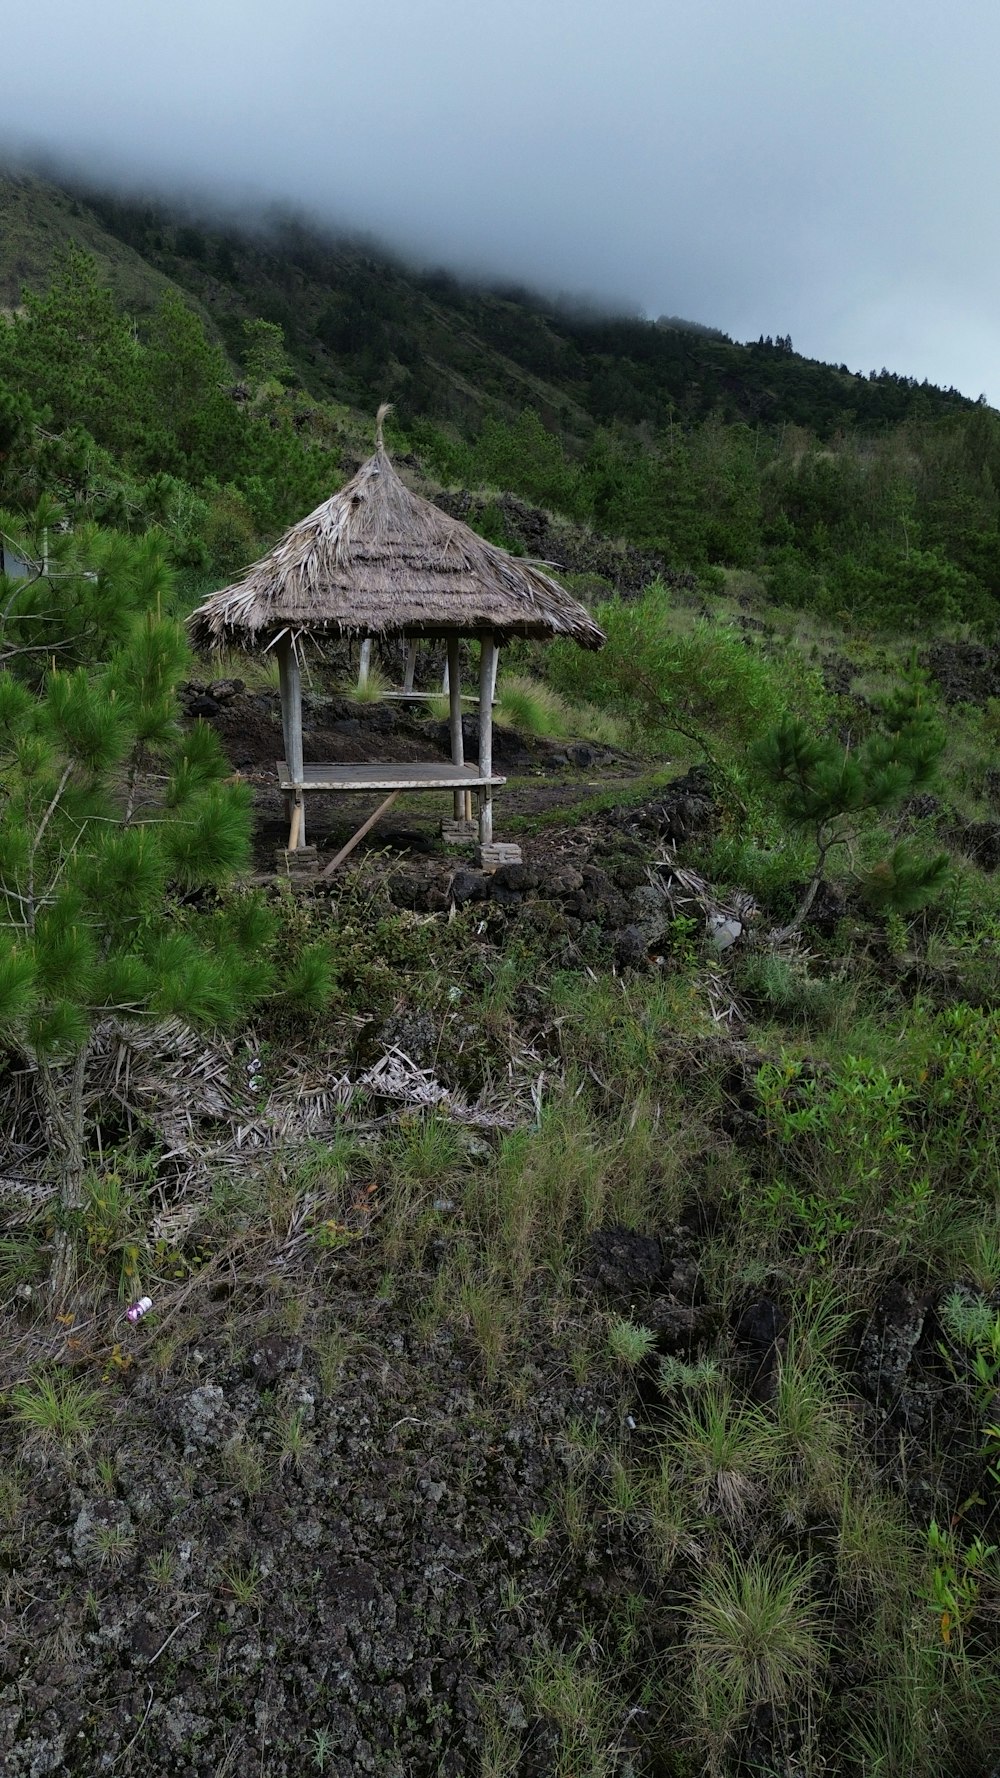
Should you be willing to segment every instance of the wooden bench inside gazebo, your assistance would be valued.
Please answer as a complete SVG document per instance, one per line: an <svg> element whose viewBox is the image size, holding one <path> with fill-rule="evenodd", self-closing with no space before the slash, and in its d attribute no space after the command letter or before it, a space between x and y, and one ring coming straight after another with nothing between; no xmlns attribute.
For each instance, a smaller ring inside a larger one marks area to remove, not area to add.
<svg viewBox="0 0 1000 1778"><path fill-rule="evenodd" d="M278 657L285 757L277 762L278 782L290 808L289 851L305 846L305 799L311 793L388 793L325 869L332 873L404 792L452 792L455 823L471 824L474 799L478 805L478 840L483 849L492 845L492 791L506 781L492 769L492 704L498 649L491 634L480 636L480 711L478 760L475 765L465 763L461 703L460 649L458 636L448 636L450 761L379 761L351 763L305 761L303 754L301 665L294 638L281 635L275 644Z"/></svg>
<svg viewBox="0 0 1000 1778"><path fill-rule="evenodd" d="M589 649L602 647L605 638L583 607L538 566L513 557L405 487L386 453L382 430L386 407L378 414L375 453L341 490L301 521L239 583L211 595L190 618L195 645L277 654L284 756L276 762L278 783L288 805L290 854L306 848L306 802L309 796L348 793L383 799L325 868L334 871L402 793L450 793L455 821L442 825L452 838L478 838L483 863L498 863L493 836L493 791L505 781L492 770L492 731L498 648L507 637L568 638ZM416 645L421 641L447 642L450 761L307 762L303 744L302 669L305 649L330 637L368 642L379 637L401 638L408 644L407 677L401 696L411 696ZM471 697L461 691L461 640L479 644L478 686ZM462 697L478 704L477 760L465 761Z"/></svg>

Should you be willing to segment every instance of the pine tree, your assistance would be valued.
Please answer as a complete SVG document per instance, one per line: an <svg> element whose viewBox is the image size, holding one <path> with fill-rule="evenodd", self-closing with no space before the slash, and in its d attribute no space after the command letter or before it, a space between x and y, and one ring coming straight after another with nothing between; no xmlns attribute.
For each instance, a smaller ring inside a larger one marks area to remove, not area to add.
<svg viewBox="0 0 1000 1778"><path fill-rule="evenodd" d="M906 797L927 790L933 782L946 740L923 674L913 663L896 692L882 705L881 730L854 751L832 738L816 735L799 719L787 716L755 749L756 760L791 825L812 835L816 853L814 869L786 933L798 930L806 918L825 875L828 859L837 848L850 846L866 817L885 812ZM863 880L862 887L872 905L901 913L914 911L942 887L947 868L947 854L923 858L901 843Z"/></svg>
<svg viewBox="0 0 1000 1778"><path fill-rule="evenodd" d="M228 780L228 767L213 731L202 723L183 729L176 687L191 665L182 627L151 612L133 622L103 668L50 669L37 694L8 668L0 676L0 1035L21 1052L35 1073L64 1218L53 1282L63 1293L72 1276L72 1244L65 1225L81 1202L85 1165L85 1112L87 1071L96 1025L109 1016L121 1021L176 1016L193 1025L228 1027L251 1005L280 990L313 1007L323 1002L331 981L331 961L324 945L309 946L297 961L295 978L281 983L274 965L276 916L251 897L220 914L180 906L194 892L220 890L248 865L250 852L249 790Z"/></svg>

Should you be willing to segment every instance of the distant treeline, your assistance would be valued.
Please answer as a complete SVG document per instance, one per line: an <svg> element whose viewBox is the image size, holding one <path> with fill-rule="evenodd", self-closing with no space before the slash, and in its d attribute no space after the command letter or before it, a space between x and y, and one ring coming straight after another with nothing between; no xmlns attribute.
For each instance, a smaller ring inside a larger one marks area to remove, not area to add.
<svg viewBox="0 0 1000 1778"><path fill-rule="evenodd" d="M159 528L174 564L198 573L234 570L336 484L368 429L344 399L396 395L395 446L443 484L511 491L582 526L653 549L678 568L758 570L782 600L895 624L960 621L992 630L1000 607L1000 415L982 404L884 373L866 379L797 358L787 337L743 347L674 326L596 315L552 316L432 273L404 284L403 272L287 227L281 246L285 268L326 287L310 344L342 400L324 400L303 360L308 307L268 303L266 279L241 285L242 306L219 316L222 340L211 338L189 295L175 286L137 318L123 314L86 255L68 252L49 291L28 293L21 313L0 327L0 503L23 511L47 493L99 522L132 532ZM109 203L120 227L161 240L160 258L200 265L220 259L227 238ZM242 265L252 271L277 262L278 246L242 241ZM410 342L410 366L370 346L377 330L384 346L399 330ZM425 351L422 332L432 325L452 339L450 360Z"/></svg>

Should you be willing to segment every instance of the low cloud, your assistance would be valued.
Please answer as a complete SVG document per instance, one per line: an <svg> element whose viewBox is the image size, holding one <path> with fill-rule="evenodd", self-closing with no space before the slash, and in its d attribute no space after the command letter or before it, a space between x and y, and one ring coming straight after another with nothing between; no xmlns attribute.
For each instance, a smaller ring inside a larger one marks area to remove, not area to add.
<svg viewBox="0 0 1000 1778"><path fill-rule="evenodd" d="M863 370L886 367L1000 400L1000 245L994 228L1000 172L992 79L1000 54L1000 11L980 0L946 12L924 0L843 0L839 7L811 8L796 0L709 0L697 10L673 0L627 0L615 9L586 0L508 0L502 9L458 0L383 0L377 11L309 0L178 0L169 8L136 7L133 0L42 0L4 25L8 56L3 126L9 148L53 153L90 177L208 195L253 214L288 201L337 226L366 230L417 259L712 323L740 338L790 332L798 350Z"/></svg>

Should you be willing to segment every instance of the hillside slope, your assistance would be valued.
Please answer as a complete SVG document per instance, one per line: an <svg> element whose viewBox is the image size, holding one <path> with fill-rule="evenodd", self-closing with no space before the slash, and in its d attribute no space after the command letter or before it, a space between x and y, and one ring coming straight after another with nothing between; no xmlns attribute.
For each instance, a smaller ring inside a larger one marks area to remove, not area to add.
<svg viewBox="0 0 1000 1778"><path fill-rule="evenodd" d="M104 281L122 304L136 311L151 310L171 281L135 250L107 230L86 204L30 171L0 170L0 307L15 308L25 288L39 290L50 284L60 251L75 243L94 257Z"/></svg>
<svg viewBox="0 0 1000 1778"><path fill-rule="evenodd" d="M244 320L258 316L280 324L296 371L309 392L368 410L388 393L404 418L423 415L450 422L469 435L490 411L512 416L529 406L571 443L605 424L661 429L677 419L694 422L715 414L727 421L801 424L827 436L842 427L891 425L912 417L934 418L975 405L959 394L885 372L866 376L799 357L785 338L742 345L695 325L566 310L530 291L467 285L445 271L417 272L374 244L338 237L291 215L252 226L186 212L177 206L84 188L62 189L32 174L0 174L0 297L10 304L24 284L37 288L48 280L57 248L72 239L95 255L103 275L129 307L147 310L171 282L192 297L234 355L240 356Z"/></svg>

